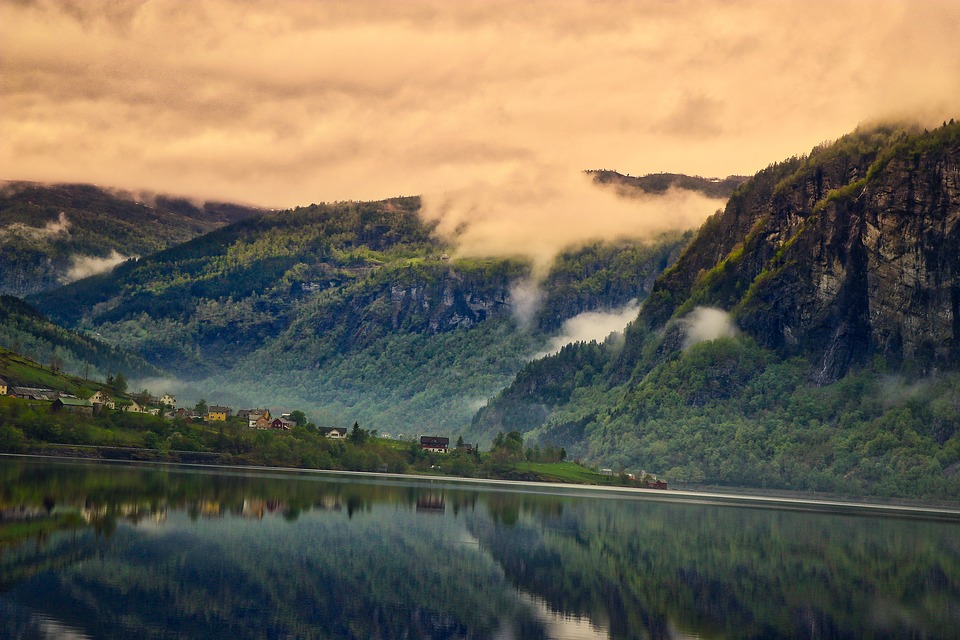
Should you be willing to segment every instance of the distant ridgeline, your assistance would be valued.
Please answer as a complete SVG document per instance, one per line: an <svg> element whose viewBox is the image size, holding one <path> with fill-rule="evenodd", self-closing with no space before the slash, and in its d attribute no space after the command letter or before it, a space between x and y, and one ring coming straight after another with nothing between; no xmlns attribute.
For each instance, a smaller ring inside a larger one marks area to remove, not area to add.
<svg viewBox="0 0 960 640"><path fill-rule="evenodd" d="M208 203L197 206L184 199L162 196L150 197L149 202L135 201L147 197L119 191L109 192L91 185L68 184L46 185L37 183L0 181L0 294L26 295L46 290L108 268L128 258L148 254L185 241L226 224L259 213L258 209L225 203Z"/></svg>
<svg viewBox="0 0 960 640"><path fill-rule="evenodd" d="M282 212L257 215L100 274L30 297L30 301L62 325L100 335L107 341L137 353L178 376L199 381L195 386L219 389L251 406L266 402L302 407L324 423L359 421L368 427L392 433L440 432L455 436L479 406L508 383L531 355L541 351L565 320L583 312L615 309L644 298L658 275L675 260L692 234L669 233L647 242L625 241L591 244L562 253L546 277L540 306L525 324L514 318L514 287L531 276L531 264L515 259L450 259L452 251L419 216L420 198L397 198L378 202L349 202L315 205Z"/></svg>
<svg viewBox="0 0 960 640"><path fill-rule="evenodd" d="M664 194L671 189L683 190L699 192L708 197L726 199L738 188L750 179L746 176L731 176L721 179L670 173L658 173L635 177L608 170L593 170L588 172L596 183L616 186L621 195L655 194L659 195Z"/></svg>
<svg viewBox="0 0 960 640"><path fill-rule="evenodd" d="M508 388L476 414L466 437L483 443L501 430L518 429L529 439L566 447L571 457L663 472L669 480L894 495L953 497L960 495L960 229L960 125L952 122L932 131L896 126L859 130L804 156L773 164L736 189L723 211L708 219L676 263L660 276L622 344L570 346L556 355L527 364Z"/></svg>

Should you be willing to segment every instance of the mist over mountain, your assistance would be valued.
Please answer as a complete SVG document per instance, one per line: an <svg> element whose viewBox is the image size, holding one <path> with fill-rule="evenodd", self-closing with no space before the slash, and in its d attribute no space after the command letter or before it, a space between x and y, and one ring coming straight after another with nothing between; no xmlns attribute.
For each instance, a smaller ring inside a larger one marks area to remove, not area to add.
<svg viewBox="0 0 960 640"><path fill-rule="evenodd" d="M0 181L0 294L29 295L108 270L126 260L158 251L259 212L254 208L224 203L195 203L178 197L103 189L92 185L70 184L49 185L37 183Z"/></svg>
<svg viewBox="0 0 960 640"><path fill-rule="evenodd" d="M483 402L507 384L530 357L546 348L568 319L579 317L583 336L620 328L630 317L622 317L624 307L644 298L658 274L675 260L691 235L677 230L644 240L593 241L562 251L546 271L534 275L534 262L523 257L475 258L456 256L456 248L435 233L436 222L423 219L420 198L396 198L383 201L321 204L252 217L100 274L30 297L31 302L65 326L93 334L143 356L196 389L210 389L233 402L305 409L320 423L349 424L358 419L367 427L392 432L459 431Z"/></svg>
<svg viewBox="0 0 960 640"><path fill-rule="evenodd" d="M706 221L676 263L660 275L622 341L576 344L526 366L512 384L476 414L467 436L482 441L501 431L517 429L530 441L565 446L574 456L605 465L657 469L676 481L891 495L956 495L960 465L960 266L960 125L951 122L931 132L904 125L866 128L815 148L809 155L772 164L734 191L725 209Z"/></svg>
<svg viewBox="0 0 960 640"><path fill-rule="evenodd" d="M322 204L254 216L29 299L56 322L137 353L198 389L210 389L240 403L306 409L318 423L347 424L357 420L384 433L445 433L487 445L499 431L520 431L528 445L557 445L590 464L657 471L672 481L923 497L955 495L960 488L960 285L960 125L948 123L930 132L902 124L863 128L803 155L772 164L749 179L716 180L661 174L636 178L605 171L590 174L620 195L614 220L635 200L639 216L670 212L672 192L695 190L708 201L729 192L729 201L694 232L671 231L637 240L607 235L563 247L555 238L529 252L496 257L473 254L484 240L529 229L498 225L508 211L480 217L471 237L459 217L476 193L454 194L448 210L413 198ZM65 221L51 218L35 234L61 234ZM523 210L542 217L547 209L529 201ZM457 239L476 243L463 252ZM622 334L615 329L635 317Z"/></svg>

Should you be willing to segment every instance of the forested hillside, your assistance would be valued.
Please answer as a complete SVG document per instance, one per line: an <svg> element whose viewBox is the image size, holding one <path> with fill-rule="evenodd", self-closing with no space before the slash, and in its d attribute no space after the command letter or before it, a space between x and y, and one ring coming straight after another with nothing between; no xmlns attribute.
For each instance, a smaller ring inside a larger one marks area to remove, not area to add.
<svg viewBox="0 0 960 640"><path fill-rule="evenodd" d="M549 338L562 330L563 321L584 312L617 309L646 296L657 275L675 260L690 234L671 233L647 242L594 243L564 252L540 284L531 281L531 264L515 259L459 259L419 217L419 198L399 198L379 202L322 204L249 218L166 250L30 299L61 324L101 335L107 341L140 354L179 377L252 406L298 407L311 412L316 422L348 425L357 420L382 432L458 434L478 406L504 386L532 355L546 348ZM518 318L517 289L538 290L539 305L530 306L530 317Z"/></svg>
<svg viewBox="0 0 960 640"><path fill-rule="evenodd" d="M678 261L661 276L622 342L576 345L525 367L510 387L475 415L468 437L482 441L502 430L519 429L531 441L565 446L570 454L598 464L659 471L675 481L953 499L960 494L960 310L960 125L950 123L932 132L892 126L863 130L763 170L734 193L725 210L707 221Z"/></svg>
<svg viewBox="0 0 960 640"><path fill-rule="evenodd" d="M257 209L224 203L208 203L198 206L184 199L152 195L146 203L133 194L107 191L90 185L47 185L23 182L0 182L0 294L23 296L43 291L109 268L131 257L145 255L185 241L221 226L258 213Z"/></svg>
<svg viewBox="0 0 960 640"><path fill-rule="evenodd" d="M66 330L56 325L22 300L11 296L0 296L0 346L56 370L93 379L103 379L117 372L123 372L128 376L141 378L161 375L161 371L136 354L120 350L102 341Z"/></svg>

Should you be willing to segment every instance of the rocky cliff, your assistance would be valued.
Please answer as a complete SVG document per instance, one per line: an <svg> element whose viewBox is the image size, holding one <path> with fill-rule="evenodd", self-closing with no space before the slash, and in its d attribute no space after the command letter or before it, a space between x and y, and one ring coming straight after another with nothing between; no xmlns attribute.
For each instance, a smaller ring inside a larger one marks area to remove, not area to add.
<svg viewBox="0 0 960 640"><path fill-rule="evenodd" d="M661 278L641 314L641 323L652 329L701 305L720 307L733 313L738 326L764 346L785 354L803 354L811 359L814 379L820 383L838 379L851 368L882 356L891 367L907 367L923 372L960 365L960 124L949 124L933 131L919 132L898 126L856 132L813 151L808 157L770 166L734 193L724 211L708 221L678 263Z"/></svg>

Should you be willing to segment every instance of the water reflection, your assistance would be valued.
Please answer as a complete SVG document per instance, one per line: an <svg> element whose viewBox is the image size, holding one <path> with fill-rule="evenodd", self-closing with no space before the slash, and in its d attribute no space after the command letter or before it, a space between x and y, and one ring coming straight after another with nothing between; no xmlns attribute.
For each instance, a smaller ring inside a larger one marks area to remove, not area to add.
<svg viewBox="0 0 960 640"><path fill-rule="evenodd" d="M902 637L951 638L960 626L960 526L955 523L768 510L633 499L515 493L443 483L389 482L343 477L189 471L180 469L27 462L0 459L0 637L49 637L49 628L80 637L333 638L525 638Z"/></svg>

